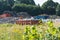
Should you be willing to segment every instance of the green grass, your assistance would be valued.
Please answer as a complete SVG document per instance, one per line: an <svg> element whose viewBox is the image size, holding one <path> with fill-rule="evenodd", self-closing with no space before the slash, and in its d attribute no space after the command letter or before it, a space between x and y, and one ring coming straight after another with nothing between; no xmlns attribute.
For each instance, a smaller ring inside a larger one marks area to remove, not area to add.
<svg viewBox="0 0 60 40"><path fill-rule="evenodd" d="M56 29L54 31L52 31L53 29L52 30L50 29L50 32L46 31L49 30L48 28L51 28L45 23L41 25L17 25L17 24L8 24L7 22L6 24L0 24L0 40L25 40L23 39L23 36L26 37L26 35L24 34L25 33L25 31L27 31L27 30L25 30L26 29L26 27L30 27L30 31L32 31L32 26L34 26L36 29L35 30L37 30L37 36L39 38L39 40L52 40L53 39L53 40L60 40L60 31L59 31L59 28L57 26ZM55 33L55 35L51 34L53 32L56 30L57 32ZM33 39L30 38L28 40L30 39L30 40L38 40L38 39L33 38ZM33 33L29 34L29 35L32 35ZM54 29L55 27L53 27ZM39 35L41 35L39 36ZM55 38L57 38L55 39ZM50 32L51 32L51 33ZM25 35L25 36L24 36ZM32 37L32 36L31 37Z"/></svg>

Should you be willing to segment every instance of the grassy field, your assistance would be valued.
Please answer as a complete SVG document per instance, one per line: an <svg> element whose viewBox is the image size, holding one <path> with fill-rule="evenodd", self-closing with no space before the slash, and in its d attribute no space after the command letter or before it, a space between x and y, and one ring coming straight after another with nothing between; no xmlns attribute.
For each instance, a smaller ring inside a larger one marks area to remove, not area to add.
<svg viewBox="0 0 60 40"><path fill-rule="evenodd" d="M5 23L7 24L0 24L0 40L60 40L60 30L59 25L55 26L54 24L56 23L49 23L51 24L45 23L37 25L23 25L11 24ZM49 25L52 24L51 26ZM35 34L35 35L34 36L34 34Z"/></svg>

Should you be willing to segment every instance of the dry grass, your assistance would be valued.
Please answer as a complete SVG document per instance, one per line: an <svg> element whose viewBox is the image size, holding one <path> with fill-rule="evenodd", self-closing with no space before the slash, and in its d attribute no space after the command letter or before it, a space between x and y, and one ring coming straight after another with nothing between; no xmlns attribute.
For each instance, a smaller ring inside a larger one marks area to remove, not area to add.
<svg viewBox="0 0 60 40"><path fill-rule="evenodd" d="M26 26L30 26L31 27L33 25L22 25L12 24L14 25L6 24L0 24L0 40L20 40L20 39L23 40L19 37L23 37L20 35L23 35L24 30ZM40 26L43 30L44 32L48 26L47 25L46 23L45 25L41 26L36 25L37 30L40 30L41 32ZM54 26L57 27L59 27L60 26L60 22L54 22ZM8 26L7 27L7 25L8 25ZM17 34L18 34L18 35L17 36ZM3 38L4 39L2 39L2 38Z"/></svg>
<svg viewBox="0 0 60 40"><path fill-rule="evenodd" d="M60 22L54 22L54 26L59 27L60 26Z"/></svg>

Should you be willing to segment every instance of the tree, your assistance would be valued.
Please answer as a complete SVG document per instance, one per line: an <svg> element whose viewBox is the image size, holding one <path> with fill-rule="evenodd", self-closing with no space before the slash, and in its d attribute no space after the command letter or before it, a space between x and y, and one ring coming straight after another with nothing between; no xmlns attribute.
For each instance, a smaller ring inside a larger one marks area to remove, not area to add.
<svg viewBox="0 0 60 40"><path fill-rule="evenodd" d="M4 3L0 2L0 14L2 14L3 8L3 4Z"/></svg>
<svg viewBox="0 0 60 40"><path fill-rule="evenodd" d="M14 4L14 0L0 0L0 2L4 3L2 4L13 6Z"/></svg>
<svg viewBox="0 0 60 40"><path fill-rule="evenodd" d="M3 11L11 11L12 10L11 6L7 5L3 5Z"/></svg>
<svg viewBox="0 0 60 40"><path fill-rule="evenodd" d="M49 0L47 1L51 1L53 0Z"/></svg>
<svg viewBox="0 0 60 40"><path fill-rule="evenodd" d="M0 0L0 14L1 14L5 11L11 11L12 10L10 5L7 5L6 1L2 0L1 2Z"/></svg>
<svg viewBox="0 0 60 40"><path fill-rule="evenodd" d="M59 4L56 9L56 15L60 16L60 4Z"/></svg>
<svg viewBox="0 0 60 40"><path fill-rule="evenodd" d="M9 2L7 3L11 5L9 6L13 6L14 4L14 0L6 0Z"/></svg>
<svg viewBox="0 0 60 40"><path fill-rule="evenodd" d="M40 6L31 5L23 4L15 4L13 7L13 11L20 12L26 12L31 15L33 16L41 14L41 10Z"/></svg>
<svg viewBox="0 0 60 40"><path fill-rule="evenodd" d="M18 3L28 4L35 5L35 2L32 0L16 0L17 4Z"/></svg>
<svg viewBox="0 0 60 40"><path fill-rule="evenodd" d="M43 12L44 13L51 15L57 14L56 13L56 8L58 3L53 2L53 0L49 0L45 2L45 4L44 2L42 6Z"/></svg>

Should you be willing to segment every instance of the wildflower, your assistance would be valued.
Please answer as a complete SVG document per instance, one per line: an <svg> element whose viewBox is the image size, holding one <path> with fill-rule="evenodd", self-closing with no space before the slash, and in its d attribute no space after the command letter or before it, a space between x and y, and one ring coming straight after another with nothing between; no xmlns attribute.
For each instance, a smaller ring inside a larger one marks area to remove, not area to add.
<svg viewBox="0 0 60 40"><path fill-rule="evenodd" d="M35 37L31 34L29 35L30 39L33 39Z"/></svg>
<svg viewBox="0 0 60 40"><path fill-rule="evenodd" d="M26 31L30 31L30 27L28 26L26 26L25 31L26 33Z"/></svg>
<svg viewBox="0 0 60 40"><path fill-rule="evenodd" d="M39 21L39 25L43 25L41 24L43 23L41 19Z"/></svg>
<svg viewBox="0 0 60 40"><path fill-rule="evenodd" d="M56 28L52 28L52 34L55 35L57 31Z"/></svg>
<svg viewBox="0 0 60 40"><path fill-rule="evenodd" d="M51 21L49 21L47 22L49 27L53 27L53 22Z"/></svg>
<svg viewBox="0 0 60 40"><path fill-rule="evenodd" d="M60 34L58 34L59 39L60 38Z"/></svg>
<svg viewBox="0 0 60 40"><path fill-rule="evenodd" d="M28 26L27 25L24 31L27 36L30 32L30 27Z"/></svg>
<svg viewBox="0 0 60 40"><path fill-rule="evenodd" d="M37 33L36 27L34 26L32 26L31 33L33 34Z"/></svg>
<svg viewBox="0 0 60 40"><path fill-rule="evenodd" d="M13 32L15 32L20 34L21 33L19 29L14 28L12 31Z"/></svg>
<svg viewBox="0 0 60 40"><path fill-rule="evenodd" d="M23 34L22 38L23 36L23 40L25 39L25 36Z"/></svg>
<svg viewBox="0 0 60 40"><path fill-rule="evenodd" d="M47 30L49 34L50 33L53 35L55 35L57 31L56 28L50 28Z"/></svg>
<svg viewBox="0 0 60 40"><path fill-rule="evenodd" d="M40 38L44 37L43 36L42 32L40 32Z"/></svg>

